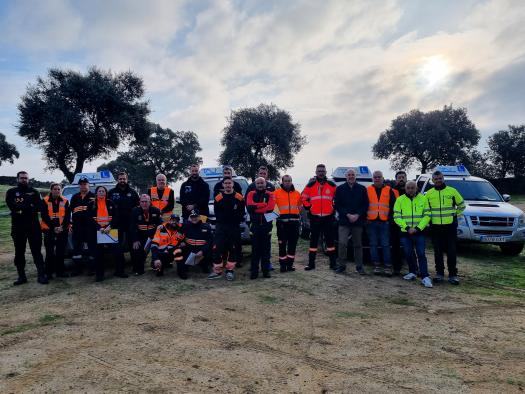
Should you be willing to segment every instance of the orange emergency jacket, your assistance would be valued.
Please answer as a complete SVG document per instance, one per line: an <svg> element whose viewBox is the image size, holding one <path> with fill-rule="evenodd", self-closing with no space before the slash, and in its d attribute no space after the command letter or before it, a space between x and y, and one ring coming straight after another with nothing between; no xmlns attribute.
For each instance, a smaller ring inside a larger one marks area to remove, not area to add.
<svg viewBox="0 0 525 394"><path fill-rule="evenodd" d="M315 178L309 182L304 189L301 195L302 202L304 207L309 210L312 215L319 216L328 216L333 215L334 211L333 203L336 189L336 184L328 179L322 182Z"/></svg>
<svg viewBox="0 0 525 394"><path fill-rule="evenodd" d="M369 202L369 206L367 214L367 220L374 220L378 218L383 221L388 221L390 209L390 191L392 191L397 199L399 192L389 186L384 186L381 190L380 198L378 199L376 191L374 185L367 186L367 191Z"/></svg>
<svg viewBox="0 0 525 394"><path fill-rule="evenodd" d="M298 220L300 211L301 201L301 194L296 190L292 186L292 188L289 192L282 188L277 189L274 193L277 207L278 208L280 217L278 218L282 221L291 220L293 219Z"/></svg>
<svg viewBox="0 0 525 394"><path fill-rule="evenodd" d="M156 247L159 251L163 251L170 247L174 247L180 244L185 237L183 233L180 231L180 227L174 229L170 229L167 224L163 224L158 227L152 240L152 247Z"/></svg>

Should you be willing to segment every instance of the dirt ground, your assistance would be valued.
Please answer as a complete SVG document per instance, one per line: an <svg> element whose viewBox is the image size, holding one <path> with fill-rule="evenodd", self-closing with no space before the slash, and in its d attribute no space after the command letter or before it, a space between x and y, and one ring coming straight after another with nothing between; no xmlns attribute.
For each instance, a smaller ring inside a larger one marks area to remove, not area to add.
<svg viewBox="0 0 525 394"><path fill-rule="evenodd" d="M0 393L36 392L188 392L249 393L448 392L522 392L525 385L525 291L516 288L515 295L500 295L472 292L467 279L458 288L445 284L429 289L394 278L336 274L329 270L323 256L316 272L305 272L302 268L305 255L300 255L296 273L275 273L271 279L248 280L246 267L240 268L236 282L207 281L202 273L192 272L190 280L182 281L171 272L161 279L148 272L144 277L124 279L111 278L98 285L86 276L54 281L48 286L36 285L32 271L29 285L11 287L14 274L9 255L2 254L0 266L1 319L0 324Z"/></svg>

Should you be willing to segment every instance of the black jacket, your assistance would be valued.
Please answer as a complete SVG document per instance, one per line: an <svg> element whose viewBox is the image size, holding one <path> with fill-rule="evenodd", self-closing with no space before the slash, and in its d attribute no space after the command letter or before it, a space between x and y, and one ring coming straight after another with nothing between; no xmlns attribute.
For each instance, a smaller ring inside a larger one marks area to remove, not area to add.
<svg viewBox="0 0 525 394"><path fill-rule="evenodd" d="M41 215L42 221L47 225L50 230L60 226L62 227L64 232L68 229L70 222L71 213L69 201L68 202L63 196L56 199L49 197L49 201L52 203L53 213L57 213L59 210L59 203L63 201L64 198L65 202L64 206L65 210L65 216L61 226L58 218L51 219L49 215L48 206L44 199L42 200Z"/></svg>
<svg viewBox="0 0 525 394"><path fill-rule="evenodd" d="M6 203L11 213L13 229L24 228L40 228L39 224L38 213L40 212L42 200L39 192L35 188L27 186L19 185L6 191Z"/></svg>
<svg viewBox="0 0 525 394"><path fill-rule="evenodd" d="M240 193L225 194L221 192L214 198L214 211L217 224L232 225L239 225L244 218L245 210L245 203L244 199Z"/></svg>
<svg viewBox="0 0 525 394"><path fill-rule="evenodd" d="M197 253L201 251L206 255L210 250L213 240L212 235L212 231L211 227L208 223L204 223L200 221L196 224L189 222L189 221L183 224L182 231L185 236L184 242L186 246L190 252Z"/></svg>
<svg viewBox="0 0 525 394"><path fill-rule="evenodd" d="M275 191L275 187L272 182L268 181L266 181L266 190L269 191L273 192ZM255 182L252 182L248 187L246 192L245 195L245 199L246 197L250 191L252 191L256 190L256 187Z"/></svg>
<svg viewBox="0 0 525 394"><path fill-rule="evenodd" d="M158 208L151 206L148 211L149 216L147 221L142 208L139 206L132 209L130 214L129 233L131 242L139 241L144 242L148 238L153 238L153 237L158 226L162 224L162 218L160 210Z"/></svg>
<svg viewBox="0 0 525 394"><path fill-rule="evenodd" d="M336 188L334 205L338 215L338 221L340 225L351 226L362 226L365 222L367 214L369 203L367 191L365 187L359 183L355 183L353 187L349 187L349 183L345 182ZM359 214L359 218L356 222L350 223L346 215L348 214Z"/></svg>
<svg viewBox="0 0 525 394"><path fill-rule="evenodd" d="M200 177L195 180L190 178L181 185L180 192L180 203L182 206L182 218L187 219L190 212L186 208L187 205L196 205L200 215L209 216L209 210L208 206L210 195L209 185Z"/></svg>
<svg viewBox="0 0 525 394"><path fill-rule="evenodd" d="M97 211L98 207L97 206L97 198L90 202L87 209L87 213L91 219L90 225L94 230L98 230L102 227L96 222ZM106 198L106 203L108 214L111 218L110 223L111 228L113 229L117 228L118 224L118 212L116 207L112 201Z"/></svg>
<svg viewBox="0 0 525 394"><path fill-rule="evenodd" d="M125 189L120 189L118 185L114 188L108 192L108 199L112 201L115 205L118 211L118 229L125 231L129 231L128 230L130 219L131 212L133 208L138 206L140 199L138 193L134 190L128 185L126 185Z"/></svg>
<svg viewBox="0 0 525 394"><path fill-rule="evenodd" d="M221 192L225 191L224 190L223 183L224 178L216 183L214 187L213 192L214 197ZM233 187L235 192L242 194L242 188L239 183L234 180L234 187Z"/></svg>
<svg viewBox="0 0 525 394"><path fill-rule="evenodd" d="M82 199L80 192L73 195L70 202L70 209L72 213L71 221L73 228L84 227L91 225L92 218L89 214L87 210L89 203L95 199L95 194L89 191Z"/></svg>

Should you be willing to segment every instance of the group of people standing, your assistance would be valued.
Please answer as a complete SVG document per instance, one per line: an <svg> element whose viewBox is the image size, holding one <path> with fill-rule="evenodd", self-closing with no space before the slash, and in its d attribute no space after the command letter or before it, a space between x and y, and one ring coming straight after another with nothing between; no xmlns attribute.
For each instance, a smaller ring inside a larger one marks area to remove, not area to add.
<svg viewBox="0 0 525 394"><path fill-rule="evenodd" d="M302 211L306 209L311 231L307 271L315 269L319 240L322 233L331 268L338 273L346 272L348 239L352 242L357 272L364 275L363 254L363 237L366 228L374 274L389 276L400 274L402 266L401 248L410 270L403 278L411 281L419 275L425 287L432 287L425 255L425 229L430 223L436 263L436 281L444 281L444 253L446 253L450 283L458 284L455 247L457 218L465 207L462 197L456 190L444 184L443 175L438 171L433 174L434 187L425 195L419 194L415 181L406 182L406 172L397 172L395 187L386 186L381 171L373 172L373 184L367 187L356 182L356 171L349 169L344 183L338 186L326 177L326 166L318 164L315 175L301 192L296 190L289 175L283 176L278 189L268 180L268 168L260 166L257 177L243 195L241 186L232 177L232 167L223 167L223 177L214 187L213 198L215 229L208 224L210 194L209 185L199 175L199 166L190 167L190 177L181 185L179 202L182 206L182 217L174 213L175 195L162 173L156 176L156 185L140 196L128 184L127 173L119 173L116 186L109 191L103 186L98 186L92 194L86 177L79 180L79 191L68 201L61 193L61 184L52 183L49 195L41 199L39 192L28 184L28 174L22 171L17 174L18 185L7 192L6 201L12 215L12 236L15 247L15 265L19 275L14 285L26 284L25 251L28 241L37 271L37 282L47 284L51 278L81 275L85 268L99 281L104 280L105 267L104 254L109 251L115 258L115 276L126 279L124 251L129 249L134 275L142 275L147 257L151 251L151 266L161 277L167 267L175 265L179 278L187 279L189 266L198 265L209 274L207 279L235 279L235 269L242 265L241 222L245 221L245 211L249 213L252 248L250 272L250 279L271 277L271 238L274 220L277 228L280 272L293 272ZM73 268L71 274L66 273L63 256L71 233ZM116 236L114 243L99 243L99 235ZM42 233L46 252L45 261L41 253ZM336 225L339 251L336 253Z"/></svg>

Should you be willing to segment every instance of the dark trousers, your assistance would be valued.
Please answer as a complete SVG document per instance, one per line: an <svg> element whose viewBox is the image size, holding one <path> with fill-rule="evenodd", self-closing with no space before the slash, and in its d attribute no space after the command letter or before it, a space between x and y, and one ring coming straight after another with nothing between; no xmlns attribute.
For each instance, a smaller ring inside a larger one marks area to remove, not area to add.
<svg viewBox="0 0 525 394"><path fill-rule="evenodd" d="M279 261L281 265L285 265L288 267L292 267L295 260L296 247L297 245L299 234L299 228L300 224L299 221L277 221L276 225L277 229L277 233L279 250Z"/></svg>
<svg viewBox="0 0 525 394"><path fill-rule="evenodd" d="M45 270L47 275L58 274L58 275L63 274L65 270L64 263L64 254L68 239L68 232L64 231L58 235L52 230L46 230L44 233L44 244L46 252L45 263Z"/></svg>
<svg viewBox="0 0 525 394"><path fill-rule="evenodd" d="M125 262L123 254L118 243L116 244L96 244L96 238L90 240L89 247L90 253L94 261L95 275L96 273L97 278L103 278L105 269L104 257L104 253L108 251L112 254L115 260L115 274L124 273L124 268Z"/></svg>
<svg viewBox="0 0 525 394"><path fill-rule="evenodd" d="M334 216L326 216L322 217L313 215L310 215L310 231L309 264L310 267L315 267L315 262L318 246L320 234L322 233L326 244L326 250L329 257L331 266L335 266L336 262L336 257L334 235Z"/></svg>
<svg viewBox="0 0 525 394"><path fill-rule="evenodd" d="M400 240L402 244L405 255L409 268L409 273L417 274L419 265L419 272L422 278L428 277L428 266L427 259L425 253L425 237L422 233L418 233L411 235L407 233L403 233ZM415 248L415 254L413 253Z"/></svg>
<svg viewBox="0 0 525 394"><path fill-rule="evenodd" d="M351 234L352 239L352 243L354 252L354 257L356 264L356 268L359 269L363 268L363 254L362 241L363 227L359 225L350 226L344 225L338 225L338 253L340 266L343 268L346 268L346 262L348 257L347 253L348 245L348 239Z"/></svg>
<svg viewBox="0 0 525 394"><path fill-rule="evenodd" d="M26 262L25 257L26 245L28 241L30 248L34 263L37 269L39 277L45 273L43 256L41 252L42 240L42 235L40 227L36 226L33 228L12 228L11 235L14 243L15 253L14 263L17 269L19 277L25 277L25 270Z"/></svg>
<svg viewBox="0 0 525 394"><path fill-rule="evenodd" d="M394 273L395 272L401 272L403 265L403 255L401 249L401 239L402 233L400 227L396 223L392 222L390 224L390 233L391 255L391 260Z"/></svg>
<svg viewBox="0 0 525 394"><path fill-rule="evenodd" d="M187 256L184 249L183 249L178 246L174 247L169 247L161 252L157 252L153 258L152 256L152 268L155 268L153 264L155 259L159 259L161 262L161 267L159 271L160 273L164 273L165 268L174 262L176 262L177 272L180 277L185 277L187 272L187 267L185 263Z"/></svg>
<svg viewBox="0 0 525 394"><path fill-rule="evenodd" d="M259 224L251 223L252 243L251 270L251 274L258 274L260 266L263 273L267 273L270 269L271 245L271 235L273 226L271 222L269 223Z"/></svg>
<svg viewBox="0 0 525 394"><path fill-rule="evenodd" d="M147 241L147 238L139 240L141 246L137 250L133 249L133 245L131 245L130 252L131 259L133 272L135 273L144 274L144 266L147 255L145 251L144 252L144 247Z"/></svg>
<svg viewBox="0 0 525 394"><path fill-rule="evenodd" d="M431 230L434 253L436 273L440 275L444 275L444 253L447 253L447 265L449 276L457 276L457 257L456 248L457 226L456 222L451 224L443 225L432 225Z"/></svg>
<svg viewBox="0 0 525 394"><path fill-rule="evenodd" d="M72 241L73 245L73 254L72 258L74 265L74 273L79 274L82 272L82 260L84 255L87 255L89 259L89 270L94 271L94 265L92 256L89 252L89 246L91 234L90 233L91 228L84 224L77 225L73 225ZM85 249L85 245L87 245L88 249Z"/></svg>
<svg viewBox="0 0 525 394"><path fill-rule="evenodd" d="M236 240L239 235L240 237L239 226L238 224L228 225L217 223L214 236L213 255L213 269L216 274L221 274L224 268L227 270L234 270L236 263L236 258L238 257L237 244ZM226 259L226 264L224 264L224 256Z"/></svg>

